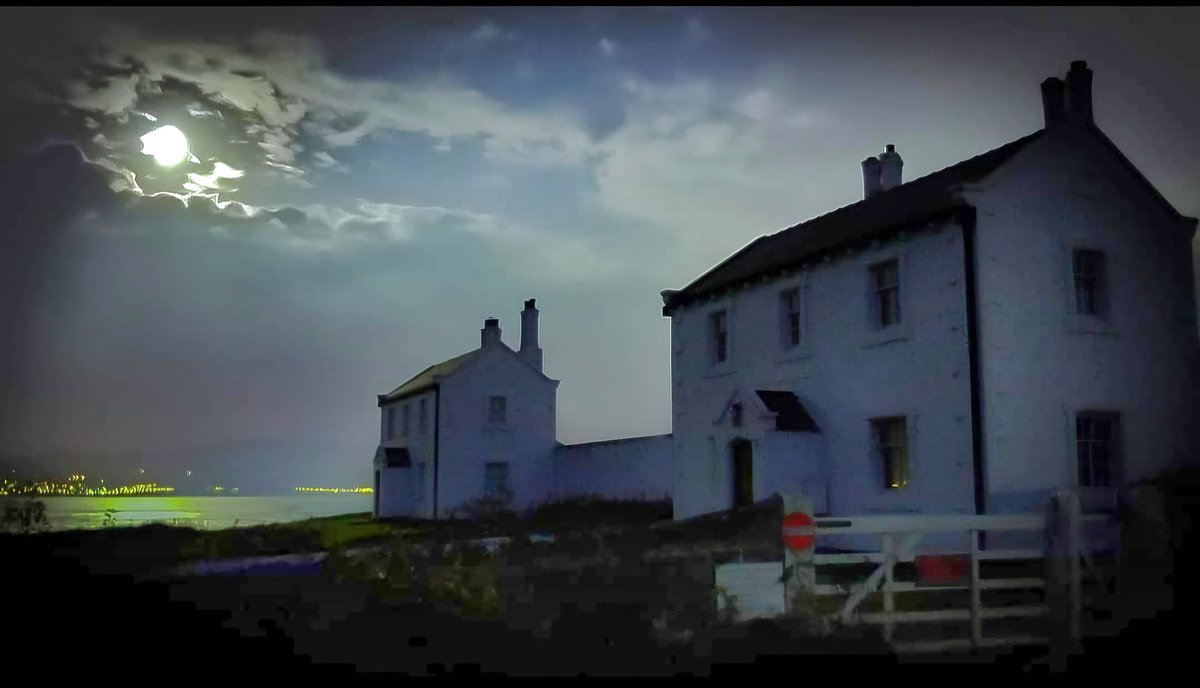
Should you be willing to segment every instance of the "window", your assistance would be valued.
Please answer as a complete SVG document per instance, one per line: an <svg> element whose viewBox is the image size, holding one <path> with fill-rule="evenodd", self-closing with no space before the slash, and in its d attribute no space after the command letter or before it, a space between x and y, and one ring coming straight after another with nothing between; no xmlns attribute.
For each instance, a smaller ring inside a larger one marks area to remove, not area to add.
<svg viewBox="0 0 1200 688"><path fill-rule="evenodd" d="M494 496L508 491L508 470L509 466L508 462L490 462L485 464L485 480L484 489L485 495Z"/></svg>
<svg viewBox="0 0 1200 688"><path fill-rule="evenodd" d="M410 410L408 402L403 406L402 417L402 431L404 436L408 436L410 432Z"/></svg>
<svg viewBox="0 0 1200 688"><path fill-rule="evenodd" d="M727 315L726 311L722 310L710 315L710 328L712 347L712 359L714 364L718 364L727 361L728 357L728 334Z"/></svg>
<svg viewBox="0 0 1200 688"><path fill-rule="evenodd" d="M502 425L506 423L506 398L502 396L491 396L489 399L489 422L493 425Z"/></svg>
<svg viewBox="0 0 1200 688"><path fill-rule="evenodd" d="M1075 312L1082 314L1099 316L1104 314L1105 306L1105 287L1104 254L1100 251L1088 249L1075 249L1073 253L1072 260L1075 300Z"/></svg>
<svg viewBox="0 0 1200 688"><path fill-rule="evenodd" d="M800 291L797 287L782 292L780 296L781 328L782 341L785 349L791 349L800 344L801 336Z"/></svg>
<svg viewBox="0 0 1200 688"><path fill-rule="evenodd" d="M899 289L899 260L893 259L871 266L871 284L873 292L876 321L877 328L884 328L901 322L901 309Z"/></svg>
<svg viewBox="0 0 1200 688"><path fill-rule="evenodd" d="M421 399L419 403L418 428L420 433L425 433L427 429L427 408L426 399Z"/></svg>
<svg viewBox="0 0 1200 688"><path fill-rule="evenodd" d="M900 417L872 420L872 426L874 439L882 464L885 489L903 489L909 482L906 418Z"/></svg>
<svg viewBox="0 0 1200 688"><path fill-rule="evenodd" d="M395 414L395 407L388 407L386 414L386 429L385 438L390 439L394 436Z"/></svg>
<svg viewBox="0 0 1200 688"><path fill-rule="evenodd" d="M417 462L415 465L415 501L419 502L423 502L425 491L425 462Z"/></svg>
<svg viewBox="0 0 1200 688"><path fill-rule="evenodd" d="M1076 435L1078 482L1080 487L1112 487L1112 475L1117 457L1118 445L1119 417L1111 413L1086 412L1076 415Z"/></svg>

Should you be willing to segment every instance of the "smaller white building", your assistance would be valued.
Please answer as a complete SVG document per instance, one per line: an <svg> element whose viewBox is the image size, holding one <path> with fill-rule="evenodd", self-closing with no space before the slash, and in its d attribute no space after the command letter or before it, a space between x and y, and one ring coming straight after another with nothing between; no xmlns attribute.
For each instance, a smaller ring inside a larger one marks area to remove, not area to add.
<svg viewBox="0 0 1200 688"><path fill-rule="evenodd" d="M543 353L538 341L538 311L532 298L524 303L520 347L515 351L503 342L498 319L485 320L479 348L429 367L376 401L381 413L381 439L374 459L376 517L445 518L465 513L464 507L484 497L497 498L518 512L552 500L585 495L614 498L669 499L672 467L670 434L564 446L556 440L556 394L559 382L543 373Z"/></svg>

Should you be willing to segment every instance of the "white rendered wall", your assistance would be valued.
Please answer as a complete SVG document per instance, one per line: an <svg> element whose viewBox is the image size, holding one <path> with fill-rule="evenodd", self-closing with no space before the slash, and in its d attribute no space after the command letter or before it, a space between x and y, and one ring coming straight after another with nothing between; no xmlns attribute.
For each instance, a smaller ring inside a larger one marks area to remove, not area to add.
<svg viewBox="0 0 1200 688"><path fill-rule="evenodd" d="M804 481L817 474L824 478L828 512L835 514L924 511L970 513L974 511L969 382L962 234L957 225L949 224L917 232L854 255L843 255L786 278L744 288L710 302L691 304L674 312L672 320L672 381L675 477L673 495L676 519L731 507L729 442L738 436L755 442L755 500L775 492L804 491ZM718 422L722 410L735 392L746 407L755 389L790 390L797 394L820 428L819 437L779 438L769 424L755 421L734 429L727 415ZM908 416L910 483L904 490L887 490L871 442L869 419L894 415ZM891 258L899 258L903 323L883 331L874 330L869 318L869 265ZM804 342L797 351L786 353L781 342L778 299L780 291L794 287L802 289ZM708 314L723 308L729 313L730 359L726 366L712 366L708 338Z"/></svg>
<svg viewBox="0 0 1200 688"><path fill-rule="evenodd" d="M382 447L408 447L412 467L384 469L380 476L379 517L400 516L432 517L432 469L434 450L434 432L436 391L430 390L408 398L389 403L380 409ZM392 437L386 438L387 408L396 408ZM426 406L426 424L423 432L420 425L420 404L423 399ZM409 432L405 435L403 425L403 407L409 406ZM419 484L417 478L419 462L426 465L424 484ZM381 470L377 464L374 469Z"/></svg>
<svg viewBox="0 0 1200 688"><path fill-rule="evenodd" d="M559 445L554 456L554 499L587 496L597 496L614 499L657 500L670 498L674 468L672 460L672 438L670 434L612 440L570 445Z"/></svg>
<svg viewBox="0 0 1200 688"><path fill-rule="evenodd" d="M978 210L981 363L989 512L1019 510L1042 505L1048 490L1076 485L1074 413L1087 409L1119 411L1125 483L1196 461L1198 416L1196 327L1189 226L1172 216L1111 152L1080 132L1056 130L967 195ZM1106 320L1073 315L1072 248L1104 250L1111 315Z"/></svg>
<svg viewBox="0 0 1200 688"><path fill-rule="evenodd" d="M473 361L442 382L439 457L439 517L449 516L452 510L483 495L486 462L509 462L509 486L514 492L512 507L522 509L545 500L552 490L551 458L555 447L555 411L557 382L541 375L510 350L497 347L485 350ZM499 428L489 422L489 396L505 396L507 423Z"/></svg>

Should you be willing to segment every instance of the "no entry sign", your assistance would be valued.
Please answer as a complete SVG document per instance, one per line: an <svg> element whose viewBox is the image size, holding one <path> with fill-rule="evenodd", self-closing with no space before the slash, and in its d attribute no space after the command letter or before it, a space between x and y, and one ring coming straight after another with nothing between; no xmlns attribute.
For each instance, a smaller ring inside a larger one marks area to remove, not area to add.
<svg viewBox="0 0 1200 688"><path fill-rule="evenodd" d="M782 522L784 544L790 550L807 550L812 548L816 530L811 516L803 512L793 512L785 515Z"/></svg>

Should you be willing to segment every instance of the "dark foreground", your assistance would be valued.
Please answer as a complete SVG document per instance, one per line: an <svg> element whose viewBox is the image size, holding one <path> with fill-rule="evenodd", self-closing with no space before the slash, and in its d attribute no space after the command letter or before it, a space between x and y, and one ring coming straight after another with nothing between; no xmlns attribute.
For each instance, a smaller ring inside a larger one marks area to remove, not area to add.
<svg viewBox="0 0 1200 688"><path fill-rule="evenodd" d="M1087 639L1081 654L1064 659L1035 648L941 656L895 657L871 627L849 629L821 638L801 619L733 624L715 617L704 572L723 553L712 543L736 541L743 555L773 557L775 528L770 510L686 527L649 527L643 514L624 523L608 514L603 523L577 521L575 530L559 527L555 545L515 546L500 557L441 556L443 543L503 533L519 538L546 529L546 521L481 524L390 524L352 545L383 544L412 554L383 562L394 580L396 571L428 567L412 587L381 584L359 558L342 553L345 528L309 541L296 530L244 531L230 541L181 529L158 527L32 536L2 536L5 650L9 663L53 675L96 675L114 672L195 677L388 671L411 674L608 675L719 675L836 670L848 679L865 672L904 670L932 662L982 664L1013 671L1161 671L1189 665L1193 651L1188 611L1196 609L1185 581L1196 580L1189 557L1175 557L1173 611L1123 625L1119 636ZM270 572L253 576L180 576L163 573L181 561L215 553L228 557L314 549L325 543L335 554L317 569ZM485 565L497 565L492 577L444 575L446 571L477 572ZM1195 535L1188 533L1180 551L1194 551ZM549 520L560 525L570 520L560 513Z"/></svg>

